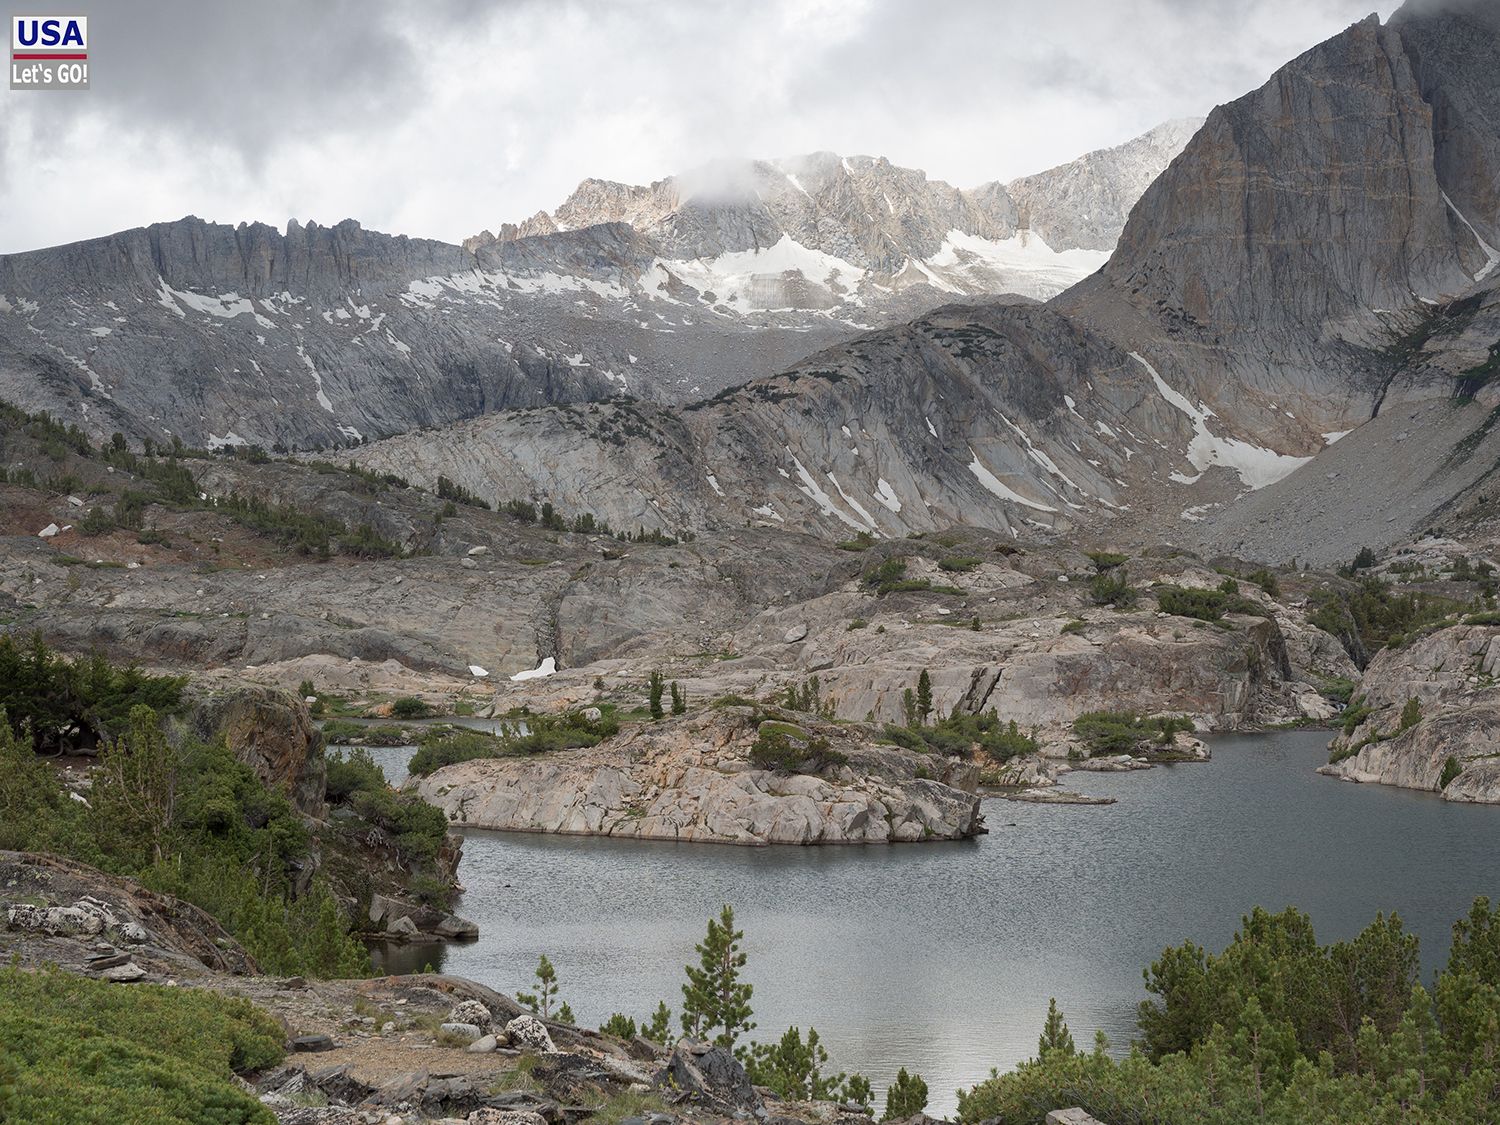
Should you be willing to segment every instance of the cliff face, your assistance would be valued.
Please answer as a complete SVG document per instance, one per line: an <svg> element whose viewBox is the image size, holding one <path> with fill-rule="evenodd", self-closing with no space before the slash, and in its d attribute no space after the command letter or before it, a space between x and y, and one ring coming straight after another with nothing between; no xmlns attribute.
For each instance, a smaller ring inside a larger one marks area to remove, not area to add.
<svg viewBox="0 0 1500 1125"><path fill-rule="evenodd" d="M1370 712L1355 728L1332 741L1333 762L1321 771L1345 779L1441 792L1446 800L1500 804L1500 691L1495 686L1500 673L1500 627L1457 624L1401 647L1382 650L1367 668L1354 703ZM1416 720L1403 726L1403 711Z"/></svg>
<svg viewBox="0 0 1500 1125"><path fill-rule="evenodd" d="M1433 118L1404 47L1405 35L1372 16L1281 68L1262 88L1214 111L1181 155L1141 197L1100 280L1137 306L1236 344L1275 345L1277 334L1293 333L1311 340L1348 333L1358 338L1375 309L1392 309L1462 290L1483 260L1473 237L1444 200L1436 165Z"/></svg>

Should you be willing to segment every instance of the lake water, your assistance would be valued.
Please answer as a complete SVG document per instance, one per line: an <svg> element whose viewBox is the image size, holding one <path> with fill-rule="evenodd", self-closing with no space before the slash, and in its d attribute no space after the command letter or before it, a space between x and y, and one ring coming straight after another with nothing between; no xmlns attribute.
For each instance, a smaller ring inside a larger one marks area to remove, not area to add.
<svg viewBox="0 0 1500 1125"><path fill-rule="evenodd" d="M1144 969L1163 947L1189 938L1218 951L1251 907L1296 905L1310 913L1323 941L1351 937L1380 911L1397 911L1422 940L1426 975L1446 956L1449 928L1478 893L1500 898L1500 809L1449 804L1430 794L1338 782L1312 772L1326 757L1326 733L1307 731L1213 738L1214 761L1126 774L1072 774L1067 787L1120 800L1112 806L1050 806L986 800L988 835L974 841L860 848L745 848L469 831L459 877L468 888L456 909L481 925L481 939L469 945L408 948L386 962L390 972L431 964L511 993L527 985L539 953L547 953L579 1021L595 1026L617 1009L641 1019L663 998L677 1010L684 966L721 903L730 902L745 933L758 1037L776 1036L789 1024L817 1026L837 1068L864 1072L880 1092L902 1065L926 1077L934 1113L952 1111L955 1091L1033 1055L1049 998L1056 996L1081 1047L1102 1028L1118 1048L1131 1039Z"/></svg>

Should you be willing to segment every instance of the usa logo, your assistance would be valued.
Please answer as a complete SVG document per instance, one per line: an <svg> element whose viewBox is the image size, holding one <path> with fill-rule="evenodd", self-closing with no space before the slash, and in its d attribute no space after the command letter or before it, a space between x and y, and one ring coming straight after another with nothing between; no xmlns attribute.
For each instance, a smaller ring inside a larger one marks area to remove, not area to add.
<svg viewBox="0 0 1500 1125"><path fill-rule="evenodd" d="M89 60L86 16L12 16L11 59L11 89L87 89L89 82Z"/></svg>

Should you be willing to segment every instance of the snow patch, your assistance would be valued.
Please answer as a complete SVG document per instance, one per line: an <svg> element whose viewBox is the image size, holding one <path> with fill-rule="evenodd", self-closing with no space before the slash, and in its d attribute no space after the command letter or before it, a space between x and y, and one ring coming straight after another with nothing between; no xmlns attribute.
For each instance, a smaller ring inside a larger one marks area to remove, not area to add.
<svg viewBox="0 0 1500 1125"><path fill-rule="evenodd" d="M312 375L316 386L316 397L319 404L326 412L333 413L333 405L324 391L321 376L317 370L312 359L307 355L303 344L299 343L296 348L297 353Z"/></svg>
<svg viewBox="0 0 1500 1125"><path fill-rule="evenodd" d="M864 526L837 507L827 493L822 489L796 456L791 453L789 447L784 447L791 458L798 477L802 482L797 488L816 503L825 516L833 516L856 531L869 530Z"/></svg>
<svg viewBox="0 0 1500 1125"><path fill-rule="evenodd" d="M511 681L518 682L547 677L553 675L557 671L555 658L547 657L542 659L537 668L516 673L509 677Z"/></svg>
<svg viewBox="0 0 1500 1125"><path fill-rule="evenodd" d="M1481 270L1473 275L1475 281L1481 281L1488 277L1500 263L1500 252L1486 242L1469 221L1458 209L1446 192L1442 192L1442 198L1453 213L1469 231L1486 257L1488 262Z"/></svg>
<svg viewBox="0 0 1500 1125"><path fill-rule="evenodd" d="M1000 481L979 459L977 453L970 447L972 460L967 467L987 490L999 498L1024 505L1035 510L1047 512L1057 512L1055 508L1029 499L1015 492Z"/></svg>
<svg viewBox="0 0 1500 1125"><path fill-rule="evenodd" d="M1008 289L1036 297L1050 297L1099 269L1109 257L1108 252L1079 249L1055 251L1035 232L1022 229L1008 239L991 240L952 229L946 234L938 252L917 265L923 272L943 278L941 287L954 291L997 291Z"/></svg>
<svg viewBox="0 0 1500 1125"><path fill-rule="evenodd" d="M700 292L711 291L726 305L758 309L783 308L788 306L767 303L780 292L779 285L786 273L800 274L806 281L830 289L834 283L847 291L843 299L849 300L865 276L865 271L842 259L805 246L784 234L776 243L769 247L755 250L727 252L716 257L653 263L652 276L659 267L663 274L668 270Z"/></svg>
<svg viewBox="0 0 1500 1125"><path fill-rule="evenodd" d="M1207 419L1215 416L1213 411L1201 403L1195 406L1182 394L1169 386L1152 365L1136 352L1129 355L1147 370L1162 397L1192 420L1195 434L1186 452L1187 460L1201 472L1214 465L1229 468L1238 474L1243 484L1252 490L1257 490L1282 479L1312 459L1285 455L1237 439L1217 437L1208 429Z"/></svg>
<svg viewBox="0 0 1500 1125"><path fill-rule="evenodd" d="M231 319L243 315L251 315L261 327L274 328L274 322L257 312L248 298L242 298L235 292L212 296L176 289L167 284L164 279L160 279L159 302L166 308L182 317L186 316L179 304L203 314L224 319Z"/></svg>

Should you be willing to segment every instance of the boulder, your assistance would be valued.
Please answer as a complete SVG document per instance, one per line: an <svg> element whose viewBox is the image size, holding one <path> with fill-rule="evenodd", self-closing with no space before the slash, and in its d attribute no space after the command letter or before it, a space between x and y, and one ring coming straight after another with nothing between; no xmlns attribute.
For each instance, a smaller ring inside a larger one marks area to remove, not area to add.
<svg viewBox="0 0 1500 1125"><path fill-rule="evenodd" d="M512 1046L550 1054L556 1050L550 1034L544 1024L533 1015L521 1015L511 1020L505 1027L507 1038Z"/></svg>
<svg viewBox="0 0 1500 1125"><path fill-rule="evenodd" d="M547 1125L546 1120L536 1112L496 1108L487 1106L471 1111L466 1120L469 1125Z"/></svg>
<svg viewBox="0 0 1500 1125"><path fill-rule="evenodd" d="M147 976L146 970L132 962L104 969L99 975L102 980L114 983L133 983L141 980Z"/></svg>
<svg viewBox="0 0 1500 1125"><path fill-rule="evenodd" d="M284 690L260 686L244 686L198 699L188 720L196 736L208 741L222 735L229 749L265 782L283 790L299 810L320 820L325 814L324 791L326 775L322 738L299 695Z"/></svg>
<svg viewBox="0 0 1500 1125"><path fill-rule="evenodd" d="M449 940L462 941L478 940L479 932L478 924L466 918L451 914L443 917L433 928L433 932L438 936Z"/></svg>
<svg viewBox="0 0 1500 1125"><path fill-rule="evenodd" d="M493 1022L492 1016L488 1008L479 1001L472 999L466 999L454 1006L448 1017L449 1021L457 1023L471 1024L483 1030L489 1029Z"/></svg>
<svg viewBox="0 0 1500 1125"><path fill-rule="evenodd" d="M694 1102L724 1112L746 1111L756 1113L764 1108L743 1066L730 1050L704 1042L682 1041L674 1047L666 1064L653 1078L653 1083L669 1100Z"/></svg>

